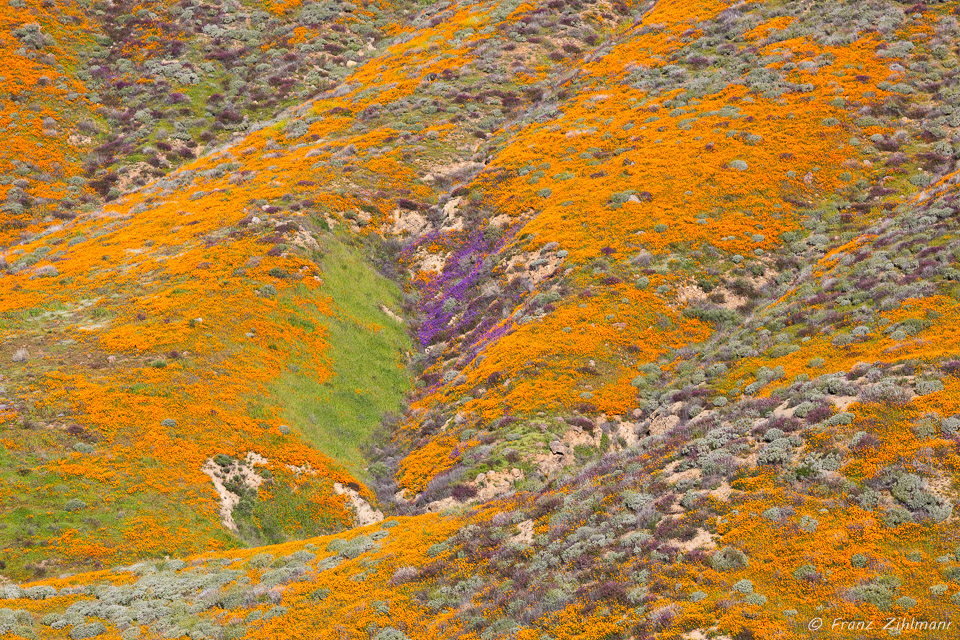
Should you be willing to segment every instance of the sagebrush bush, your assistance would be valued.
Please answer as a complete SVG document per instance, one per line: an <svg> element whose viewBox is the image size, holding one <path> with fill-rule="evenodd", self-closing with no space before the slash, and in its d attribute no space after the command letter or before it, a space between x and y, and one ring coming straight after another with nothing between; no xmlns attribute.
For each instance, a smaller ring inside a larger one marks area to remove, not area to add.
<svg viewBox="0 0 960 640"><path fill-rule="evenodd" d="M87 507L87 504L83 501L77 498L73 498L64 503L64 510L69 512L81 510Z"/></svg>
<svg viewBox="0 0 960 640"><path fill-rule="evenodd" d="M730 546L726 546L713 554L711 558L711 565L718 571L735 571L748 566L749 562L746 555L740 550Z"/></svg>

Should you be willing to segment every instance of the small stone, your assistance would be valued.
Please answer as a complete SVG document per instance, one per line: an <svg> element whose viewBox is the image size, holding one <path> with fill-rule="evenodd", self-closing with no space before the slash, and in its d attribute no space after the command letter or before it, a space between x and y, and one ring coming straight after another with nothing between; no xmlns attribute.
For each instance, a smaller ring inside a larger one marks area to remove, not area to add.
<svg viewBox="0 0 960 640"><path fill-rule="evenodd" d="M24 362L28 360L30 354L26 348L22 347L15 351L12 357L12 362Z"/></svg>
<svg viewBox="0 0 960 640"><path fill-rule="evenodd" d="M657 436L662 435L669 431L680 423L680 418L675 415L670 415L668 416L660 416L652 420L649 429L650 435Z"/></svg>

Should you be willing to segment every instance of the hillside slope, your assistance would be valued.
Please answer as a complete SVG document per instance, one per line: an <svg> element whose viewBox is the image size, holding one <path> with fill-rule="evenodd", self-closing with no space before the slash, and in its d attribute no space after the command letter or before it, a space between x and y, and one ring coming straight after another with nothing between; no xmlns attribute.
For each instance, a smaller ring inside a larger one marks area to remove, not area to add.
<svg viewBox="0 0 960 640"><path fill-rule="evenodd" d="M960 603L960 540L956 516L960 418L960 217L959 11L955 3L672 2L210 3L186 1L130 10L119 4L79 11L18 0L37 18L20 39L58 30L50 59L23 49L29 73L76 55L62 70L78 101L48 116L91 137L63 150L56 179L29 165L7 183L0 301L3 369L3 573L21 584L1 587L0 632L22 637L273 638L693 638L876 637L835 620L950 622ZM34 130L12 122L19 145L46 145ZM946 637L937 626L892 634ZM74 195L43 196L60 179Z"/></svg>
<svg viewBox="0 0 960 640"><path fill-rule="evenodd" d="M12 239L4 251L3 312L4 412L3 574L23 578L78 567L102 567L147 556L177 555L245 543L264 544L353 526L364 468L359 449L386 411L398 411L410 380L405 367L410 341L400 319L400 290L365 260L376 246L332 225L310 196L341 206L338 193L317 193L308 177L330 186L331 180L300 166L295 158L271 162L262 146L298 138L279 123L238 139L243 149L225 145L187 163L145 187L79 212L60 202L46 218L28 183L8 190L29 197L36 225L12 216L3 222ZM87 165L87 177L76 182L96 193L101 169ZM88 42L106 38L88 24ZM47 148L23 129L23 142L33 144ZM139 134L114 130L120 142ZM103 159L101 146L90 157Z"/></svg>

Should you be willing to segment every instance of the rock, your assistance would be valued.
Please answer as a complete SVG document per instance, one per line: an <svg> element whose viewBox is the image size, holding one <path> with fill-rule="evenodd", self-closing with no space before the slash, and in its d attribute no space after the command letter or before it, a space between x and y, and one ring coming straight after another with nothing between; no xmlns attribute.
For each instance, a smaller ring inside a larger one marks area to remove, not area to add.
<svg viewBox="0 0 960 640"><path fill-rule="evenodd" d="M622 422L616 425L617 429L616 432L617 436L625 442L627 447L634 447L639 443L639 439L637 435L637 425L631 422Z"/></svg>
<svg viewBox="0 0 960 640"><path fill-rule="evenodd" d="M28 360L30 355L27 349L22 347L17 349L11 358L13 362L24 362Z"/></svg>
<svg viewBox="0 0 960 640"><path fill-rule="evenodd" d="M425 511L433 513L440 513L447 509L462 505L459 501L452 497L448 497L437 501L430 502L425 507Z"/></svg>
<svg viewBox="0 0 960 640"><path fill-rule="evenodd" d="M459 207L463 200L462 196L453 198L443 205L442 212L448 217L456 214Z"/></svg>
<svg viewBox="0 0 960 640"><path fill-rule="evenodd" d="M231 512L240 503L240 496L235 494L226 487L224 480L232 476L240 479L247 488L256 489L263 483L263 478L257 474L254 468L258 464L262 465L268 463L267 459L254 452L248 452L244 462L232 461L229 467L225 468L221 467L214 458L209 458L200 470L210 477L219 496L221 521L226 528L234 532L239 531Z"/></svg>
<svg viewBox="0 0 960 640"><path fill-rule="evenodd" d="M107 362L110 364L114 364L116 361L116 356L112 355L111 355L107 357Z"/></svg>
<svg viewBox="0 0 960 640"><path fill-rule="evenodd" d="M649 429L650 435L655 436L663 435L680 423L680 418L675 415L670 415L668 416L660 416L655 418L651 421Z"/></svg>
<svg viewBox="0 0 960 640"><path fill-rule="evenodd" d="M528 545L533 543L534 522L528 519L523 521L517 525L517 534L511 538L511 541L515 543L528 544Z"/></svg>
<svg viewBox="0 0 960 640"><path fill-rule="evenodd" d="M379 306L380 310L393 320L400 323L405 323L402 317L398 315L385 305L381 303Z"/></svg>
<svg viewBox="0 0 960 640"><path fill-rule="evenodd" d="M558 455L565 455L565 448L562 442L557 440L553 440L550 444L550 449L553 454Z"/></svg>
<svg viewBox="0 0 960 640"><path fill-rule="evenodd" d="M334 483L334 491L339 495L346 495L350 501L353 508L356 514L356 526L364 526L382 521L385 518L382 512L373 508L369 503L360 496L359 492L349 487L338 483Z"/></svg>

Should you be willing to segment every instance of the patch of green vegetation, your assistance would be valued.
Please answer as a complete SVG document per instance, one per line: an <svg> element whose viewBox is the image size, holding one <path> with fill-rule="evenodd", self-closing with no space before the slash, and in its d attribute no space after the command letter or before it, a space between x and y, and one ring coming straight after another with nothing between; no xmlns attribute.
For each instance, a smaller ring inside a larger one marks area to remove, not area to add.
<svg viewBox="0 0 960 640"><path fill-rule="evenodd" d="M344 525L310 500L313 493L323 496L330 489L309 484L294 489L282 482L274 482L268 479L269 495L261 497L257 490L228 485L229 489L240 494L242 498L232 512L240 538L252 546L275 544L294 539L302 539L325 534L341 529Z"/></svg>
<svg viewBox="0 0 960 640"><path fill-rule="evenodd" d="M261 421L269 419L270 416L264 405L260 402L251 399L247 404L247 413L252 419Z"/></svg>
<svg viewBox="0 0 960 640"><path fill-rule="evenodd" d="M131 494L123 494L107 504L101 497L108 492L103 484L91 479L71 476L63 477L45 468L44 460L32 455L24 455L23 451L12 452L0 445L0 482L6 488L3 517L0 521L0 573L18 580L35 579L46 576L46 562L59 559L58 542L64 534L78 539L92 534L103 544L109 546L121 544L130 526L129 517L142 512L144 503L159 507L168 517L168 521L189 527L210 540L217 540L228 548L237 546L237 541L218 525L211 523L179 497L143 489ZM43 451L47 461L54 451L70 450L72 439L59 433L20 428L15 435L28 451ZM182 547L174 545L156 551L157 555L182 555L192 548L189 540L184 539ZM95 556L69 559L72 565L87 569L102 568ZM139 550L130 560L143 555ZM9 554L6 550L16 550L16 554Z"/></svg>
<svg viewBox="0 0 960 640"><path fill-rule="evenodd" d="M597 454L596 450L592 447L585 445L576 445L574 448L574 452L576 459L579 464L584 464L595 458Z"/></svg>
<svg viewBox="0 0 960 640"><path fill-rule="evenodd" d="M170 397L171 394L169 389L163 388L158 385L138 382L131 385L126 388L127 392L133 395L138 395L156 397Z"/></svg>
<svg viewBox="0 0 960 640"><path fill-rule="evenodd" d="M333 372L329 379L322 383L300 371L297 362L273 384L273 397L281 408L281 419L296 429L317 449L341 463L356 476L366 477L361 449L378 427L383 414L399 410L405 392L411 388L411 379L403 355L411 349L411 339L404 324L386 314L379 306L398 310L400 303L400 289L396 284L378 273L364 258L360 250L350 246L332 234L324 237L321 262L323 283L319 294L329 298L334 309L333 315L325 315L315 306L303 303L318 296L305 287L298 287L281 300L284 316L299 328L318 327L325 331L329 347L327 358Z"/></svg>
<svg viewBox="0 0 960 640"><path fill-rule="evenodd" d="M0 313L0 328L12 328L18 324L41 318L45 318L50 316L57 312L62 312L69 309L62 301L56 300L51 300L39 306L16 310Z"/></svg>

